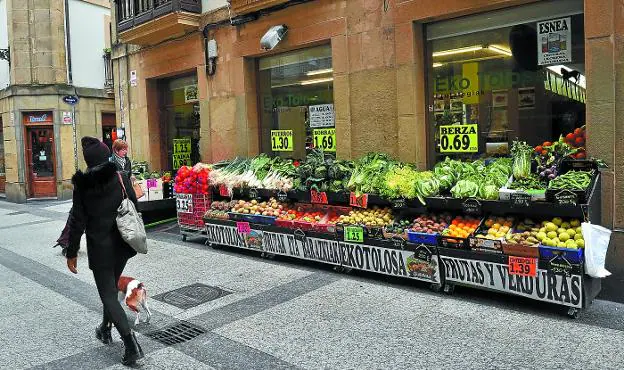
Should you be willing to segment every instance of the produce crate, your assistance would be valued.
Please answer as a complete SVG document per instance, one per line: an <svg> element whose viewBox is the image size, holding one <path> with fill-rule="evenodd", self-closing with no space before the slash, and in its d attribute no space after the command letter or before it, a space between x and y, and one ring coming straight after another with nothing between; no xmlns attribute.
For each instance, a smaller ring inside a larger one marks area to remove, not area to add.
<svg viewBox="0 0 624 370"><path fill-rule="evenodd" d="M489 228L485 225L485 221L489 218L485 218L477 229L473 234L474 235L468 237L468 244L471 250L490 253L495 253L502 254L502 244L505 238L489 239L476 237L477 234L487 235Z"/></svg>
<svg viewBox="0 0 624 370"><path fill-rule="evenodd" d="M203 218L207 211L210 210L211 198L212 200L211 194L191 194L192 204L192 212L177 212L178 223L181 228L192 229L198 230L203 228L205 224Z"/></svg>
<svg viewBox="0 0 624 370"><path fill-rule="evenodd" d="M439 241L440 246L447 248L456 249L469 249L468 242L468 238L465 238L453 237L441 235Z"/></svg>
<svg viewBox="0 0 624 370"><path fill-rule="evenodd" d="M522 257L539 258L540 254L538 245L532 246L526 246L521 244L511 243L503 243L502 246L503 252L505 255L512 256Z"/></svg>
<svg viewBox="0 0 624 370"><path fill-rule="evenodd" d="M292 220L276 219L275 224L276 226L280 227L293 229L294 228L294 221Z"/></svg>
<svg viewBox="0 0 624 370"><path fill-rule="evenodd" d="M385 239L402 238L400 239L408 240L408 235L407 231L405 231L402 233L396 233L388 232L384 227L383 231L383 235Z"/></svg>
<svg viewBox="0 0 624 370"><path fill-rule="evenodd" d="M272 216L257 215L247 214L232 212L228 212L229 217L231 220L238 221L247 222L255 224L263 224L274 225L276 222L276 217Z"/></svg>
<svg viewBox="0 0 624 370"><path fill-rule="evenodd" d="M409 242L417 244L421 244L437 246L439 242L440 236L438 233L434 234L430 234L418 232L407 230L407 234Z"/></svg>
<svg viewBox="0 0 624 370"><path fill-rule="evenodd" d="M598 171L594 171L592 178L587 188L583 190L556 189L558 190L548 189L546 191L546 201L554 203L557 202L556 195L561 192L566 190L576 195L575 200L575 204L586 204L589 200L593 188L596 180L598 176Z"/></svg>
<svg viewBox="0 0 624 370"><path fill-rule="evenodd" d="M558 256L565 258L569 262L573 264L579 264L583 262L583 257L584 249L581 248L577 249L562 248L556 247L545 246L541 244L539 246L539 254L541 259L550 260Z"/></svg>
<svg viewBox="0 0 624 370"><path fill-rule="evenodd" d="M536 201L546 201L546 190L532 190L524 191L512 189L509 188L513 182L513 175L511 175L507 182L503 187L499 189L499 200L504 201L510 201L511 194L518 193L526 193L531 196L531 201L535 202Z"/></svg>

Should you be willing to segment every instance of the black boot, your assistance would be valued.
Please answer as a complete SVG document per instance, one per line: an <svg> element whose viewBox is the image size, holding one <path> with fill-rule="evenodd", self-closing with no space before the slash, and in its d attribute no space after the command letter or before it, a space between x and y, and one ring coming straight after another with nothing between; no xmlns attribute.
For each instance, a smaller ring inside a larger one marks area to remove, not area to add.
<svg viewBox="0 0 624 370"><path fill-rule="evenodd" d="M127 366L135 364L137 360L138 360L144 357L143 353L139 345L135 336L134 332L131 333L122 337L125 351L122 360L122 364Z"/></svg>
<svg viewBox="0 0 624 370"><path fill-rule="evenodd" d="M98 340L105 344L110 344L113 342L111 332L111 327L109 323L103 322L95 330L96 336Z"/></svg>

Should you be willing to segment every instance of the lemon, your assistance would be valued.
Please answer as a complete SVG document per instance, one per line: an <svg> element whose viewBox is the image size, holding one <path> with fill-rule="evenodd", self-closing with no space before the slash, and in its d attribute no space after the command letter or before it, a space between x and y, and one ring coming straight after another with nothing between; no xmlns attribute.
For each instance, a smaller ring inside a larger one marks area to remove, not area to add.
<svg viewBox="0 0 624 370"><path fill-rule="evenodd" d="M574 235L574 240L583 240L583 236L582 235L577 233L577 234Z"/></svg>
<svg viewBox="0 0 624 370"><path fill-rule="evenodd" d="M550 246L552 242L552 240L547 237L546 237L541 240L541 243L546 246Z"/></svg>
<svg viewBox="0 0 624 370"><path fill-rule="evenodd" d="M563 221L560 217L555 217L554 219L553 217L552 223L553 223L558 226L562 226L560 225L564 222Z"/></svg>
<svg viewBox="0 0 624 370"><path fill-rule="evenodd" d="M569 240L570 238L569 234L566 232L562 232L564 233L559 234L559 237L560 241L565 242Z"/></svg>
<svg viewBox="0 0 624 370"><path fill-rule="evenodd" d="M566 248L566 247L565 243L561 242L560 241L557 245L558 248Z"/></svg>
<svg viewBox="0 0 624 370"><path fill-rule="evenodd" d="M580 221L578 219L574 219L570 221L570 226L573 227L579 227L580 225Z"/></svg>
<svg viewBox="0 0 624 370"><path fill-rule="evenodd" d="M566 229L570 228L570 223L566 222L561 222L563 223L559 226L562 228Z"/></svg>
<svg viewBox="0 0 624 370"><path fill-rule="evenodd" d="M570 228L566 230L567 234L572 238L574 238L576 234L576 231L574 229Z"/></svg>
<svg viewBox="0 0 624 370"><path fill-rule="evenodd" d="M554 238L553 237L552 242L554 245L552 246L558 246L556 245L560 244L560 240L558 238Z"/></svg>
<svg viewBox="0 0 624 370"><path fill-rule="evenodd" d="M557 238L558 235L556 231L550 231L546 234L549 239L552 239Z"/></svg>
<svg viewBox="0 0 624 370"><path fill-rule="evenodd" d="M580 226L578 228L577 226L575 230L577 234L582 234L582 230Z"/></svg>
<svg viewBox="0 0 624 370"><path fill-rule="evenodd" d="M553 232L557 230L558 229L557 225L551 222L552 223L547 223L545 226L546 230L549 232L553 231Z"/></svg>
<svg viewBox="0 0 624 370"><path fill-rule="evenodd" d="M539 233L540 232L546 233L547 231L545 227L543 227L539 229Z"/></svg>
<svg viewBox="0 0 624 370"><path fill-rule="evenodd" d="M567 230L563 228L559 228L557 231L558 234L561 234L566 232Z"/></svg>
<svg viewBox="0 0 624 370"><path fill-rule="evenodd" d="M547 239L547 237L546 233L542 232L538 232L536 236L537 239L542 242L545 239Z"/></svg>
<svg viewBox="0 0 624 370"><path fill-rule="evenodd" d="M579 247L577 248L584 248L585 244L583 239L580 239L575 241L577 246Z"/></svg>

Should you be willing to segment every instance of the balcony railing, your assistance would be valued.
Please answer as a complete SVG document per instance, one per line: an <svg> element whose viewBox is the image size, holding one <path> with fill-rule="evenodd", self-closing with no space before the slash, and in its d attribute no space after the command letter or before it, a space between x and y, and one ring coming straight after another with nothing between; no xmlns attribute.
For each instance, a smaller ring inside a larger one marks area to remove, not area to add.
<svg viewBox="0 0 624 370"><path fill-rule="evenodd" d="M117 28L120 33L131 28L162 16L168 14L181 11L199 14L201 14L201 0L116 0Z"/></svg>

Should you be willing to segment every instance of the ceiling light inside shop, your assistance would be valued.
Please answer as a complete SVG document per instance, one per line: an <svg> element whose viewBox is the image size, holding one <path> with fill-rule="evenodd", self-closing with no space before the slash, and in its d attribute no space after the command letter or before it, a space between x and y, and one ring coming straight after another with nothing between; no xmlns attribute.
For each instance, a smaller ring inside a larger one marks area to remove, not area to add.
<svg viewBox="0 0 624 370"><path fill-rule="evenodd" d="M434 62L432 65L433 68L436 68L441 67L445 65L444 63Z"/></svg>
<svg viewBox="0 0 624 370"><path fill-rule="evenodd" d="M322 69L310 71L307 72L306 75L309 76L324 74L330 73L334 72L333 71L332 67L327 69Z"/></svg>
<svg viewBox="0 0 624 370"><path fill-rule="evenodd" d="M432 56L437 57L451 55L465 53L477 51L483 49L484 47L480 45L474 45L476 46L464 47L465 48L451 49L437 52L433 52Z"/></svg>
<svg viewBox="0 0 624 370"><path fill-rule="evenodd" d="M511 50L508 49L497 45L489 45L488 48L490 50L497 53L508 56L512 56L513 55L511 51Z"/></svg>
<svg viewBox="0 0 624 370"><path fill-rule="evenodd" d="M330 82L334 80L332 76L328 78L313 79L311 80L301 81L300 85L308 85L322 83L326 82Z"/></svg>

